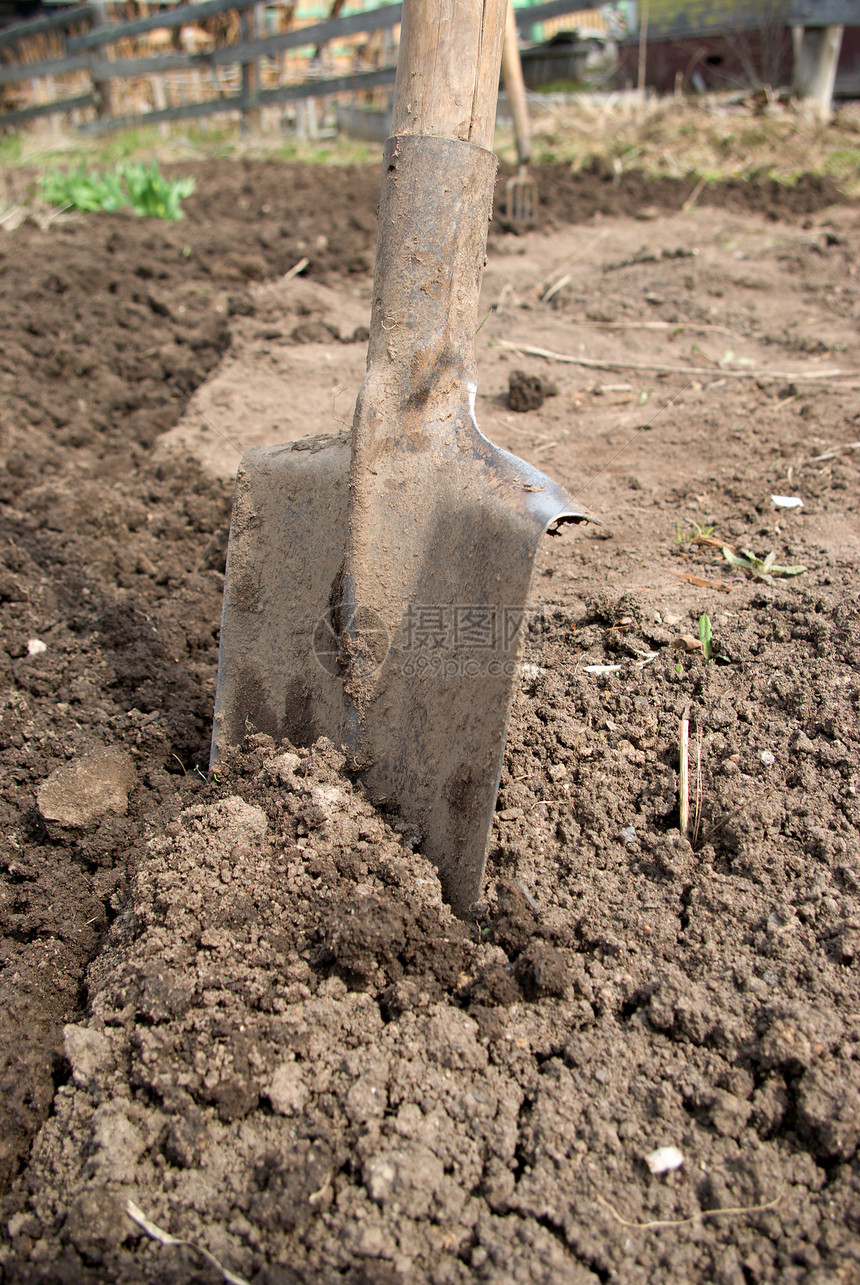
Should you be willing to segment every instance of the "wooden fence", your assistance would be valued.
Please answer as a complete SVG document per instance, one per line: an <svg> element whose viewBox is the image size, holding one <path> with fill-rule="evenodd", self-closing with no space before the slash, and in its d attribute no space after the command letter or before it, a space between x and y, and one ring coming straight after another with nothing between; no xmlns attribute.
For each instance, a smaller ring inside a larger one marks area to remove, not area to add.
<svg viewBox="0 0 860 1285"><path fill-rule="evenodd" d="M243 22L238 38L223 46L206 48L197 52L137 52L136 47L153 32L201 32L201 23L223 15L257 18L260 10L259 0L205 0L197 4L182 4L133 21L110 24L103 5L95 2L0 31L0 91L23 82L52 88L58 79L75 84L75 94L0 112L0 127L13 126L40 116L94 107L95 119L84 122L81 128L98 131L204 116L219 112L254 112L267 103L308 96L309 88L305 83L281 84L267 88L259 75L261 63L278 59L287 51L309 46L318 48L363 32L393 27L400 19L401 5L391 5L367 13L355 14L258 38L258 21ZM155 87L154 100L164 99L164 76L191 72L199 97L207 87L211 94L201 100L168 106L163 103L151 111L128 111L129 84L143 80ZM60 52L34 59L20 56L32 52L36 36L62 45ZM355 85L370 88L390 80L388 68L374 68ZM236 94L222 75L222 69L241 68L241 84ZM317 95L343 91L342 77L334 77L338 84L315 91ZM134 56L108 56L108 47L120 45Z"/></svg>
<svg viewBox="0 0 860 1285"><path fill-rule="evenodd" d="M161 10L141 19L111 23L104 0L90 0L60 12L0 30L0 100L10 87L28 82L37 101L0 112L0 129L8 129L42 116L85 112L88 118L78 122L80 130L96 133L237 112L254 119L262 107L376 89L394 84L393 40L385 64L341 74L316 73L289 76L282 62L287 52L312 47L318 55L334 42L394 29L401 22L401 4L393 4L261 36L262 0L204 0ZM201 24L227 14L241 18L237 39L218 47L189 51L138 53L134 45L154 31L201 32ZM860 25L860 0L786 0L785 21L816 28L837 21ZM543 4L515 11L520 32L529 32L536 24L589 9L581 0L550 0ZM196 83L196 101L167 105L163 77L177 73L190 73ZM154 104L151 110L136 110L127 85L142 81L150 88ZM50 56L32 58L32 51L40 42L62 47ZM240 69L237 93L222 75L229 67L233 80ZM65 81L65 96L55 96L57 78ZM126 46L120 56L108 56L110 46Z"/></svg>
<svg viewBox="0 0 860 1285"><path fill-rule="evenodd" d="M259 37L261 0L205 0L160 10L144 18L111 24L103 0L92 0L67 10L0 30L0 95L10 86L26 84L47 100L0 111L0 129L13 127L42 116L87 111L88 119L77 123L83 132L96 133L237 112L252 118L265 106L378 89L393 84L396 69L392 58L384 65L334 75L315 72L286 80L280 61L289 51L312 48L319 53L332 43L396 28L401 20L401 4L393 4ZM227 13L244 17L238 41L197 52L154 52L108 57L109 46L130 45L155 31L200 30L201 23ZM207 78L212 95L179 104L166 105L163 77L182 72L196 74L198 92ZM589 7L580 0L552 0L517 13L518 23L524 31L545 20L580 12ZM123 110L120 85L145 78L155 89L152 110ZM36 37L50 38L63 49L49 57L27 58ZM230 92L219 74L227 68L242 70L238 92ZM74 82L74 92L67 96L53 97L57 79Z"/></svg>

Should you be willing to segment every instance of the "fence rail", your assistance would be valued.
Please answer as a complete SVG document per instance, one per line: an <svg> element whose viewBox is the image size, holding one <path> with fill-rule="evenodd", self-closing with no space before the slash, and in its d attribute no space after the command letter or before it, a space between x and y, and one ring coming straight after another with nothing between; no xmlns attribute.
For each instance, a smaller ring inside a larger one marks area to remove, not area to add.
<svg viewBox="0 0 860 1285"><path fill-rule="evenodd" d="M240 12L253 6L258 0L203 0L198 4L191 5L185 4L158 12L147 17L128 21L115 26L101 27L69 39L67 43L67 51L71 53L105 46L122 39L138 36L157 29L173 29L191 22L197 24L209 18L231 10Z"/></svg>
<svg viewBox="0 0 860 1285"><path fill-rule="evenodd" d="M63 30L92 19L92 8L90 4L81 4L57 13L10 26L0 30L0 48L16 44L25 39L55 31Z"/></svg>
<svg viewBox="0 0 860 1285"><path fill-rule="evenodd" d="M84 71L91 73L96 64L89 55L83 54L14 65L0 65L0 85L5 85L52 76Z"/></svg>
<svg viewBox="0 0 860 1285"><path fill-rule="evenodd" d="M395 83L396 68L392 67L369 72L317 80L306 80L298 84L260 90L251 97L239 94L147 112L136 116L114 117L87 122L80 127L82 134L99 135L119 129L130 129L167 122L196 119L212 114L254 110L271 105L375 88Z"/></svg>
<svg viewBox="0 0 860 1285"><path fill-rule="evenodd" d="M0 114L0 126L23 124L40 117L57 113L66 113L79 109L95 106L97 102L96 93L91 92L42 104L37 104L24 108L16 109Z"/></svg>

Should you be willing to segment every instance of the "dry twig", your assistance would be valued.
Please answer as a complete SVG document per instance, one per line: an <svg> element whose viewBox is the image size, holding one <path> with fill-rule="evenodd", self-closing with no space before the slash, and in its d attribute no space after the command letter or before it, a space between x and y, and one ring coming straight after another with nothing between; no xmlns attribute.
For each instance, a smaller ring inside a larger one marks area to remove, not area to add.
<svg viewBox="0 0 860 1285"><path fill-rule="evenodd" d="M810 458L810 462L822 462L836 457L846 451L860 450L860 440L855 442L847 443L827 451L824 453Z"/></svg>
<svg viewBox="0 0 860 1285"><path fill-rule="evenodd" d="M612 322L573 319L570 324L581 326L612 330L630 329L678 332L686 330L690 330L699 333L721 333L733 339L738 339L738 333L722 325L688 322L642 321Z"/></svg>
<svg viewBox="0 0 860 1285"><path fill-rule="evenodd" d="M705 187L707 180L703 174L696 184L690 195L684 203L682 207L682 213L686 215L692 210L701 192Z"/></svg>
<svg viewBox="0 0 860 1285"><path fill-rule="evenodd" d="M541 298L541 302L546 303L567 284L571 281L571 274L567 273L562 276L552 285L546 291Z"/></svg>
<svg viewBox="0 0 860 1285"><path fill-rule="evenodd" d="M302 272L309 265L309 258L303 257L289 270L283 275L282 282L288 282Z"/></svg>
<svg viewBox="0 0 860 1285"><path fill-rule="evenodd" d="M182 1246L191 1249L202 1256L212 1267L219 1272L227 1285L250 1285L247 1280L225 1268L217 1258L206 1249L190 1241L175 1237L164 1231L149 1219L135 1202L129 1199L126 1208L126 1215L151 1239L164 1246Z"/></svg>
<svg viewBox="0 0 860 1285"><path fill-rule="evenodd" d="M685 366L670 366L657 363L639 363L627 361L615 361L562 354L535 346L519 344L505 340L497 340L497 345L507 350L562 363L579 365L587 368L614 370L634 370L642 372L691 376L709 376L713 374L713 368ZM822 381L853 376L860 372L846 371L836 368L810 372L788 372L752 369L734 370L728 367L722 367L724 377L739 379L755 378L760 379L795 381L799 380Z"/></svg>
<svg viewBox="0 0 860 1285"><path fill-rule="evenodd" d="M673 1228L691 1225L708 1218L727 1216L736 1216L765 1212L776 1207L784 1193L784 1184L772 1200L763 1204L704 1210L690 1217L682 1219L652 1220L644 1222L633 1222L624 1218L611 1203L596 1192L595 1199L602 1206L625 1228L636 1230L650 1230L664 1228Z"/></svg>

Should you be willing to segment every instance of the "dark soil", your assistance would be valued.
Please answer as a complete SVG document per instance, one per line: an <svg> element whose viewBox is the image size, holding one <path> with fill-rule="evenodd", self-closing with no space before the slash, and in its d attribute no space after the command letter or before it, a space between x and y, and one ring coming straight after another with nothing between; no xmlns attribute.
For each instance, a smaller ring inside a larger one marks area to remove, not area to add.
<svg viewBox="0 0 860 1285"><path fill-rule="evenodd" d="M433 870L347 778L335 747L293 750L255 737L206 781L230 490L191 459L156 460L152 448L231 346L233 326L255 314L254 286L309 258L308 275L332 285L372 270L377 169L335 172L227 162L200 166L185 221L170 227L113 215L19 228L1 241L0 538L0 813L3 827L0 996L2 1280L215 1282L219 1274L192 1250L154 1244L126 1216L129 1198L167 1232L204 1246L236 1274L268 1285L298 1281L805 1282L860 1281L860 809L857 798L860 621L857 375L822 390L750 380L715 409L699 391L597 486L612 523L556 542L540 564L539 603L509 741L485 898L465 924L443 906ZM783 365L818 354L858 371L857 210L822 213L839 194L812 180L791 188L706 188L698 204L781 223L775 316L794 290L826 308L831 334L761 331ZM680 210L692 184L537 169L544 226ZM637 255L532 311L654 318L650 276L666 294L670 258ZM726 569L717 549L672 537L705 514L722 540L809 567L797 580L752 583ZM678 832L678 721L686 709L702 740L701 815L688 838ZM732 281L700 269L683 306L736 327L754 324L733 307ZM604 463L630 434L591 429L581 409L582 439L542 464L554 472ZM672 616L647 581L658 560L687 576L730 582L706 598L687 582ZM721 664L672 647L710 609ZM540 413L568 424L586 394L562 382ZM662 1144L682 1149L683 1168L653 1177L643 1158ZM43 789L51 774L88 814L72 823ZM772 513L770 494L803 494L806 515ZM510 254L520 240L494 228L490 255Z"/></svg>
<svg viewBox="0 0 860 1285"><path fill-rule="evenodd" d="M509 379L509 385L506 401L508 408L520 414L539 409L550 391L540 376L517 370L510 372Z"/></svg>

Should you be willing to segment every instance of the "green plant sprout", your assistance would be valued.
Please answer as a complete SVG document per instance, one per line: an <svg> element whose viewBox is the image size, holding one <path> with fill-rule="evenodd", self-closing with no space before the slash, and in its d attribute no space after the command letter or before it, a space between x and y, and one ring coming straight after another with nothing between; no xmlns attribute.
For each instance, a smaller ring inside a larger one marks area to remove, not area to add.
<svg viewBox="0 0 860 1285"><path fill-rule="evenodd" d="M807 569L804 565L784 566L775 564L775 551L769 552L763 560L745 549L741 549L739 556L726 546L722 547L722 555L727 562L745 572L752 581L774 584L774 577L792 577L805 573Z"/></svg>
<svg viewBox="0 0 860 1285"><path fill-rule="evenodd" d="M714 657L714 653L712 643L712 628L710 620L707 614L704 614L700 617L698 630L704 659L706 663L710 662Z"/></svg>
<svg viewBox="0 0 860 1285"><path fill-rule="evenodd" d="M676 523L676 543L681 544L692 542L699 537L704 537L712 535L715 529L715 526L702 525L694 521L692 523L692 532L688 535L682 535L681 523Z"/></svg>
<svg viewBox="0 0 860 1285"><path fill-rule="evenodd" d="M137 214L144 217L155 217L169 221L175 221L182 218L181 201L194 191L194 180L190 178L168 180L162 175L157 164L129 163L119 168L128 193L130 204Z"/></svg>
<svg viewBox="0 0 860 1285"><path fill-rule="evenodd" d="M46 173L42 183L42 195L49 204L56 207L71 208L84 212L114 212L130 204L122 190L118 171L112 174L101 174L80 169L65 173L57 171Z"/></svg>
<svg viewBox="0 0 860 1285"><path fill-rule="evenodd" d="M52 206L90 212L112 213L122 209L131 209L141 217L155 217L169 221L182 219L181 201L193 191L195 181L191 178L169 180L162 175L157 163L126 162L118 165L113 172L88 171L83 166L69 172L51 171L45 175L42 184L42 196Z"/></svg>

